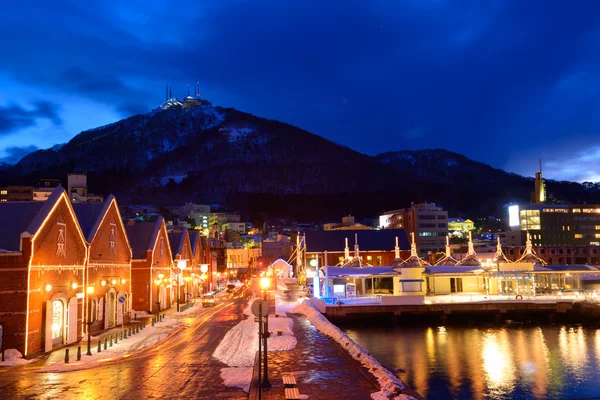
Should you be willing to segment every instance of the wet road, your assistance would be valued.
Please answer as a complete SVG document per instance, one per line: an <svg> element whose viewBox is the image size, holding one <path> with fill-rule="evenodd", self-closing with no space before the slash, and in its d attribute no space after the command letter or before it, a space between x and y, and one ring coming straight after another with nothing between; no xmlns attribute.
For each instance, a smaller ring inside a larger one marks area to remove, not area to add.
<svg viewBox="0 0 600 400"><path fill-rule="evenodd" d="M216 307L201 309L197 316L184 319L185 327L167 341L143 352L134 354L128 358L110 361L104 366L85 370L59 373L43 373L35 372L35 367L28 366L11 369L0 369L0 399L170 399L174 398L197 399L247 399L247 394L240 389L224 387L220 375L220 369L226 366L211 356L227 331L244 318L242 312L247 302L243 296L234 299L224 300Z"/></svg>

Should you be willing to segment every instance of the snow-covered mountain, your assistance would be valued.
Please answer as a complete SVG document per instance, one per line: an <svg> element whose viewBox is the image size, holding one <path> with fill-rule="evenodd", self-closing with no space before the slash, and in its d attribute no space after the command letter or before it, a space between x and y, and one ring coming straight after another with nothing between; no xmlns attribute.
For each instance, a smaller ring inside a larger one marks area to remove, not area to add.
<svg viewBox="0 0 600 400"><path fill-rule="evenodd" d="M163 203L180 203L184 201L206 201L225 202L238 208L249 207L251 212L262 212L267 209L279 209L281 214L300 213L309 218L320 215L319 210L331 210L332 215L349 212L371 215L389 209L407 206L412 201L436 201L452 211L491 213L508 201L528 200L533 187L531 179L508 173L445 150L404 151L384 153L373 157L365 155L288 124L258 117L232 109L215 107L207 103L185 107L159 108L147 114L134 116L108 125L82 132L67 143L31 153L0 175L0 184L36 184L39 178L66 177L67 173L87 171L91 191L118 194L121 203L142 198ZM598 201L598 185L588 186L567 182L551 182L547 188L558 199L568 201Z"/></svg>

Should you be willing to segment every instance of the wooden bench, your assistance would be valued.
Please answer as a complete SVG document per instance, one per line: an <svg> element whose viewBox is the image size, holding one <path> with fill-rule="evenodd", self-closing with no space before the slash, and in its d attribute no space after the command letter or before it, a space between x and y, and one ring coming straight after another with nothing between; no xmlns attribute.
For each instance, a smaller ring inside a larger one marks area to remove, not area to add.
<svg viewBox="0 0 600 400"><path fill-rule="evenodd" d="M295 377L292 375L283 375L282 378L284 386L284 388L291 388L295 387L297 383L296 382Z"/></svg>
<svg viewBox="0 0 600 400"><path fill-rule="evenodd" d="M300 395L298 389L299 388L293 387L291 388L285 388L285 399L288 400L300 400Z"/></svg>

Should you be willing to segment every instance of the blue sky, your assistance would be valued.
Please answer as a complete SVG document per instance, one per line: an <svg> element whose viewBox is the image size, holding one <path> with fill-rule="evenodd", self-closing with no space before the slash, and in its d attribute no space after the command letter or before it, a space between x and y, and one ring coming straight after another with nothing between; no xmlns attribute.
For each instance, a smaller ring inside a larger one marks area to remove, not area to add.
<svg viewBox="0 0 600 400"><path fill-rule="evenodd" d="M166 81L172 85L174 95L185 96L187 86L199 82L202 96L217 104L290 123L367 154L404 149L444 148L503 169L532 176L541 157L546 178L600 181L600 23L600 1L443 1L439 0L299 1L220 0L216 1L57 1L7 2L0 17L0 43L3 54L0 66L0 159L14 161L31 150L63 143L81 131L152 109L163 101Z"/></svg>

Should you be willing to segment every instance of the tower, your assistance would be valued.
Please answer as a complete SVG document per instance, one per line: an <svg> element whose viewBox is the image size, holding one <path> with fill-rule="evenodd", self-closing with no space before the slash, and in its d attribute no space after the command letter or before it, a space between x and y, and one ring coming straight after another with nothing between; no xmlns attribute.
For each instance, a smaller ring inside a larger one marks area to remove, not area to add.
<svg viewBox="0 0 600 400"><path fill-rule="evenodd" d="M545 182L542 178L542 163L540 159L540 167L539 172L535 173L534 189L534 193L532 193L532 197L531 202L533 204L544 204L546 200L546 195Z"/></svg>

